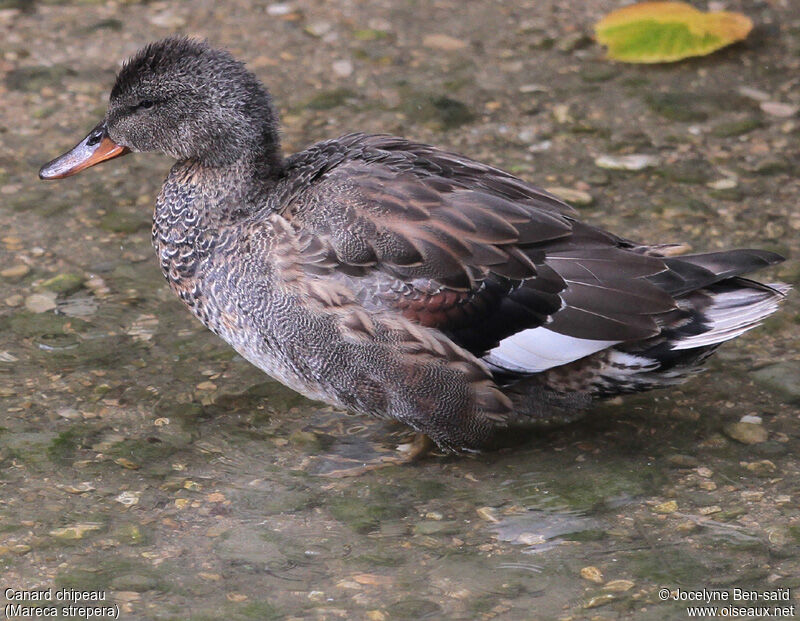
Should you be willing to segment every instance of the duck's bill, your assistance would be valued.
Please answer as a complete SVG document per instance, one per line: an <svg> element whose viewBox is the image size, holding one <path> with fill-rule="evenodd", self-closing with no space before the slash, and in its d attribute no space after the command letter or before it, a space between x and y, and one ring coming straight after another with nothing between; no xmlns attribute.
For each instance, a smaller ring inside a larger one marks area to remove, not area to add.
<svg viewBox="0 0 800 621"><path fill-rule="evenodd" d="M108 160L127 154L131 151L126 147L119 145L109 138L106 127L105 122L101 122L80 142L71 150L46 164L40 169L39 174L40 179L61 179L75 174L87 168Z"/></svg>

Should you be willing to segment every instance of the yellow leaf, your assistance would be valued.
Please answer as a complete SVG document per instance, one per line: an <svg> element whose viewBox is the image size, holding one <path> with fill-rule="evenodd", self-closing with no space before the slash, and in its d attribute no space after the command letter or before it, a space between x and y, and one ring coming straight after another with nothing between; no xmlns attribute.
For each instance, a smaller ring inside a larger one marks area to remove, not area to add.
<svg viewBox="0 0 800 621"><path fill-rule="evenodd" d="M747 37L753 26L752 21L745 15L729 12L704 13L688 4L680 2L643 2L614 11L594 25L597 40L608 47L608 55L611 59L634 63L649 63L672 62L688 57L705 55Z"/></svg>

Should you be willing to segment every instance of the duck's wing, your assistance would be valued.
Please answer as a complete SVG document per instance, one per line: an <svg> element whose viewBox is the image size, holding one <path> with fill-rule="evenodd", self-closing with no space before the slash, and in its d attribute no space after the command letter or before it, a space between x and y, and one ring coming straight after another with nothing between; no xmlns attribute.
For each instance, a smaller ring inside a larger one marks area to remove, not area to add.
<svg viewBox="0 0 800 621"><path fill-rule="evenodd" d="M319 284L345 285L368 311L395 311L413 322L441 330L457 344L496 367L513 372L533 373L571 361L620 342L650 337L660 332L656 317L675 308L674 298L649 278L668 269L663 260L636 250L633 244L573 219L571 208L549 194L499 170L457 155L392 137L355 135L318 145L290 164L302 192L285 199L282 214L298 232L314 238L303 267L309 275L319 275Z"/></svg>

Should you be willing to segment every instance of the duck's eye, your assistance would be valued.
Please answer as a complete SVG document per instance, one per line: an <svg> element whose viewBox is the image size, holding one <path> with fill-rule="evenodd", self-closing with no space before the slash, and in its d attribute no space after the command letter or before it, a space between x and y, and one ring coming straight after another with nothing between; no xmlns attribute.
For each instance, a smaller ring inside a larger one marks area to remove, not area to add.
<svg viewBox="0 0 800 621"><path fill-rule="evenodd" d="M138 105L139 108L148 109L152 108L154 104L155 103L151 100L142 100Z"/></svg>

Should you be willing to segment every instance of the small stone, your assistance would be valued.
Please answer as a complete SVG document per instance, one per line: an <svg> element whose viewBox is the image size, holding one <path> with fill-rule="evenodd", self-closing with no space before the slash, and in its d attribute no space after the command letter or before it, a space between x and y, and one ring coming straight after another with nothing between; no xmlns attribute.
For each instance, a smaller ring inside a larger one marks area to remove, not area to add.
<svg viewBox="0 0 800 621"><path fill-rule="evenodd" d="M393 583L392 577L377 574L367 573L362 573L351 576L352 580L359 584L375 586L387 586Z"/></svg>
<svg viewBox="0 0 800 621"><path fill-rule="evenodd" d="M749 415L744 415L740 418L740 422L747 423L757 424L759 425L763 423L762 417L752 414L747 414Z"/></svg>
<svg viewBox="0 0 800 621"><path fill-rule="evenodd" d="M11 547L11 551L18 556L22 556L30 552L32 548L30 545L24 544L16 544Z"/></svg>
<svg viewBox="0 0 800 621"><path fill-rule="evenodd" d="M610 581L604 585L603 589L614 592L622 592L630 590L635 584L633 581L624 579L620 579L616 580Z"/></svg>
<svg viewBox="0 0 800 621"><path fill-rule="evenodd" d="M716 504L711 506L703 507L697 511L702 515L708 515L721 512L722 508Z"/></svg>
<svg viewBox="0 0 800 621"><path fill-rule="evenodd" d="M601 168L613 170L621 170L638 171L650 167L657 166L660 161L657 156L642 154L632 154L619 156L609 155L602 155L595 159L595 165Z"/></svg>
<svg viewBox="0 0 800 621"><path fill-rule="evenodd" d="M6 305L10 307L17 307L21 306L24 302L24 297L19 294L15 294L5 299Z"/></svg>
<svg viewBox="0 0 800 621"><path fill-rule="evenodd" d="M610 593L606 593L608 594L603 594L592 597L583 607L585 609L589 609L599 607L610 603L615 601L616 597Z"/></svg>
<svg viewBox="0 0 800 621"><path fill-rule="evenodd" d="M207 391L212 391L217 389L217 385L210 381L203 381L205 382L198 383L196 387L198 390Z"/></svg>
<svg viewBox="0 0 800 621"><path fill-rule="evenodd" d="M602 573L597 567L593 566L585 566L580 571L580 576L584 579L597 584L601 584L605 581Z"/></svg>
<svg viewBox="0 0 800 621"><path fill-rule="evenodd" d="M76 420L82 418L81 413L77 409L70 407L65 407L57 410L57 415L68 420Z"/></svg>
<svg viewBox="0 0 800 621"><path fill-rule="evenodd" d="M83 523L54 529L49 532L50 536L60 539L67 540L74 540L83 539L86 534L97 531L101 529L101 525L94 523Z"/></svg>
<svg viewBox="0 0 800 621"><path fill-rule="evenodd" d="M763 498L766 492L759 490L745 490L741 492L742 500L749 502L760 502Z"/></svg>
<svg viewBox="0 0 800 621"><path fill-rule="evenodd" d="M52 310L56 308L56 300L57 294L52 292L36 294L28 296L25 300L25 307L30 311L34 313L43 313Z"/></svg>
<svg viewBox="0 0 800 621"><path fill-rule="evenodd" d="M762 368L754 372L753 375L756 381L766 387L779 393L793 403L800 403L800 361L785 361Z"/></svg>
<svg viewBox="0 0 800 621"><path fill-rule="evenodd" d="M740 421L726 425L723 429L727 436L735 440L744 444L755 444L765 442L768 438L768 431L761 425L750 423Z"/></svg>
<svg viewBox="0 0 800 621"><path fill-rule="evenodd" d="M546 93L551 92L549 88L541 84L534 84L526 84L519 87L518 91L523 94L538 93Z"/></svg>
<svg viewBox="0 0 800 621"><path fill-rule="evenodd" d="M547 187L546 191L574 206L588 206L592 204L594 200L590 193L572 188L560 187Z"/></svg>
<svg viewBox="0 0 800 621"><path fill-rule="evenodd" d="M141 492L124 491L118 495L115 499L118 502L126 506L132 506L138 504Z"/></svg>
<svg viewBox="0 0 800 621"><path fill-rule="evenodd" d="M137 463L123 457L121 457L114 460L114 464L115 463L121 466L126 469L133 470L138 470L141 466Z"/></svg>
<svg viewBox="0 0 800 621"><path fill-rule="evenodd" d="M500 521L500 519L497 515L496 509L492 507L485 506L477 509L476 512L480 518L484 520L489 522L496 523Z"/></svg>
<svg viewBox="0 0 800 621"><path fill-rule="evenodd" d="M656 513L667 514L674 513L678 508L677 502L673 500L669 500L654 506L653 509Z"/></svg>
<svg viewBox="0 0 800 621"><path fill-rule="evenodd" d="M713 474L712 470L706 467L701 466L696 469L697 474L702 477L706 478L710 478Z"/></svg>
<svg viewBox="0 0 800 621"><path fill-rule="evenodd" d="M769 115L784 118L795 116L800 108L800 106L791 104L771 101L765 101L760 104L761 110Z"/></svg>
<svg viewBox="0 0 800 621"><path fill-rule="evenodd" d="M546 538L542 534L538 533L526 532L522 532L516 537L515 542L523 545L534 546L541 545L546 542Z"/></svg>
<svg viewBox="0 0 800 621"><path fill-rule="evenodd" d="M315 21L317 22L312 22L306 25L304 29L306 33L310 34L312 36L320 38L332 30L332 26L331 22L325 21Z"/></svg>
<svg viewBox="0 0 800 621"><path fill-rule="evenodd" d="M771 461L766 459L753 462L745 463L745 468L749 471L760 476L769 476L777 471L777 466Z"/></svg>
<svg viewBox="0 0 800 621"><path fill-rule="evenodd" d="M294 6L288 3L276 3L268 6L266 10L267 14L271 16L284 16L289 14L294 11Z"/></svg>
<svg viewBox="0 0 800 621"><path fill-rule="evenodd" d="M29 266L24 264L18 264L0 271L0 276L5 280L12 282L17 282L29 274L31 270Z"/></svg>
<svg viewBox="0 0 800 621"><path fill-rule="evenodd" d="M433 49L445 51L454 51L463 49L468 46L465 40L452 37L448 35L439 33L425 36L423 40L423 46Z"/></svg>
<svg viewBox="0 0 800 621"><path fill-rule="evenodd" d="M745 86L737 88L737 92L744 97L755 101L764 102L770 100L770 94L762 90Z"/></svg>
<svg viewBox="0 0 800 621"><path fill-rule="evenodd" d="M58 275L43 282L42 287L57 294L68 295L80 289L85 281L84 277L80 275L72 273L66 273Z"/></svg>
<svg viewBox="0 0 800 621"><path fill-rule="evenodd" d="M62 489L68 493L73 494L80 494L95 490L95 486L89 481L79 483L73 486L71 485L65 485Z"/></svg>
<svg viewBox="0 0 800 621"><path fill-rule="evenodd" d="M738 183L737 179L728 177L720 179L707 183L706 186L712 189L719 190L725 190L732 189L737 187Z"/></svg>
<svg viewBox="0 0 800 621"><path fill-rule="evenodd" d="M528 151L532 153L538 153L547 151L551 148L552 144L552 140L546 140L533 144L528 147Z"/></svg>
<svg viewBox="0 0 800 621"><path fill-rule="evenodd" d="M354 69L351 61L344 59L340 59L342 60L337 60L332 63L332 70L336 76L344 78L348 77L352 74Z"/></svg>

